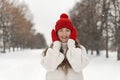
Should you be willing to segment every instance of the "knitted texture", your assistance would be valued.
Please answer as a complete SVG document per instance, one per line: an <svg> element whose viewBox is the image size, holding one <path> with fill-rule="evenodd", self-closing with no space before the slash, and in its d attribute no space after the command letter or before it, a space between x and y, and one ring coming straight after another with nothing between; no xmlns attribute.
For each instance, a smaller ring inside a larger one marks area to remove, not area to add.
<svg viewBox="0 0 120 80"><path fill-rule="evenodd" d="M54 41L58 41L58 38L56 33L54 29L52 29L51 35L53 43Z"/></svg>
<svg viewBox="0 0 120 80"><path fill-rule="evenodd" d="M76 40L77 36L77 32L75 28L73 28L72 31L70 38L74 40Z"/></svg>
<svg viewBox="0 0 120 80"><path fill-rule="evenodd" d="M70 19L69 19L67 14L63 13L60 15L60 19L56 22L55 28L56 32L60 29L63 28L67 28L71 30L73 29L73 25Z"/></svg>

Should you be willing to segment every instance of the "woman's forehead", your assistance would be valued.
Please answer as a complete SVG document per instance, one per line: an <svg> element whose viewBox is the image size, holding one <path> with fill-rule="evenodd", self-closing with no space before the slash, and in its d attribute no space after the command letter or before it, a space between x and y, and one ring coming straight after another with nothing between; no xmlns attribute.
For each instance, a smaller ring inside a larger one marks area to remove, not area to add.
<svg viewBox="0 0 120 80"><path fill-rule="evenodd" d="M62 28L58 30L69 30L67 29L71 30L68 28Z"/></svg>

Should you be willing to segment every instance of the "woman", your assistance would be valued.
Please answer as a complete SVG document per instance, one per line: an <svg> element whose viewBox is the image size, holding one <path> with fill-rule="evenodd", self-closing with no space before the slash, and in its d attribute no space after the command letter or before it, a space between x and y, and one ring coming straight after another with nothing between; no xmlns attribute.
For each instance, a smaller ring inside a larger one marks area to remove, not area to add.
<svg viewBox="0 0 120 80"><path fill-rule="evenodd" d="M68 17L68 15L64 13L60 15L60 19L56 22L55 29L53 29L51 33L52 39L53 42L51 46L44 51L42 57L42 63L43 67L47 70L46 76L46 80L83 80L82 71L82 70L88 63L88 58L83 54L86 54L86 49L81 45L80 45L76 39L77 37L77 33L75 27L73 27L72 23Z"/></svg>

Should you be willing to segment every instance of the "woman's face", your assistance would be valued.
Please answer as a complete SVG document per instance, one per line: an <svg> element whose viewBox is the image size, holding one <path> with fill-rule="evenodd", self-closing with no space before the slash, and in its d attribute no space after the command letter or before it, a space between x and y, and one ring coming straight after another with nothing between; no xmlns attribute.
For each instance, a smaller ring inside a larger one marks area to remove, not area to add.
<svg viewBox="0 0 120 80"><path fill-rule="evenodd" d="M71 33L71 30L67 28L63 28L59 29L57 34L60 41L64 43L66 43L70 37Z"/></svg>

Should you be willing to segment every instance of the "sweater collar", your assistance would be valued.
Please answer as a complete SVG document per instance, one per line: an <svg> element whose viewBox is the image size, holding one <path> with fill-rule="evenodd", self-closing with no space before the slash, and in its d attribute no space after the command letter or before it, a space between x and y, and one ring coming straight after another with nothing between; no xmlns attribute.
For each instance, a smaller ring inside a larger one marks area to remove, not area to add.
<svg viewBox="0 0 120 80"><path fill-rule="evenodd" d="M64 49L62 50L67 49L67 43L61 43L62 49Z"/></svg>

